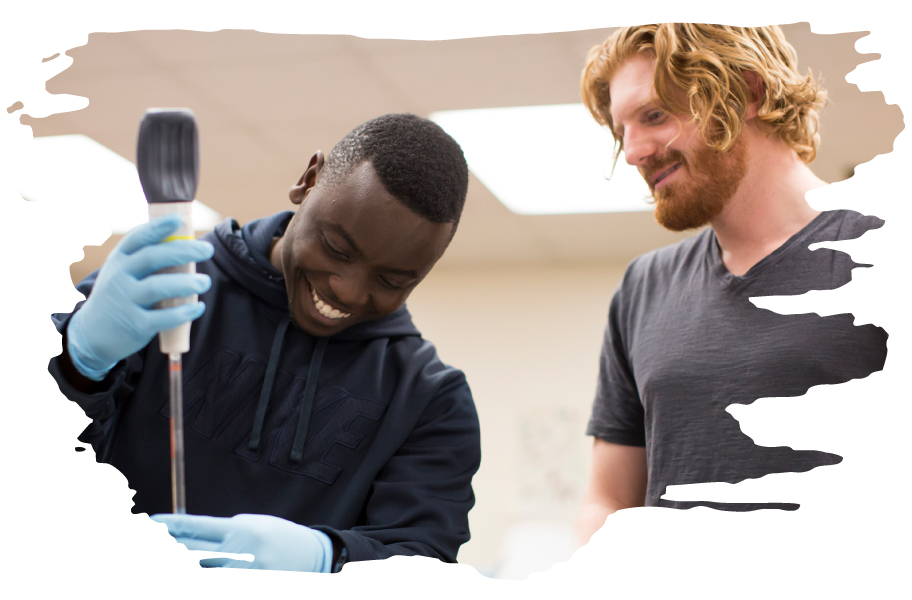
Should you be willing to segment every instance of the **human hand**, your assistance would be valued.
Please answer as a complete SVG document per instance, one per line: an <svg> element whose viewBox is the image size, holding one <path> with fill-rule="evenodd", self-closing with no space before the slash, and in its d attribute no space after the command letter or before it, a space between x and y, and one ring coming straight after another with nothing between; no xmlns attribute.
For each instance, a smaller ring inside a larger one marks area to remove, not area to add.
<svg viewBox="0 0 912 600"><path fill-rule="evenodd" d="M273 516L253 514L242 514L229 518L192 515L158 514L151 517L154 521L166 524L171 535L189 549L242 554L247 553L254 555L253 562L222 557L201 559L200 565L206 567L248 568L285 571L330 572L333 554L332 542L327 535L319 531Z"/></svg>
<svg viewBox="0 0 912 600"><path fill-rule="evenodd" d="M197 318L203 314L206 306L201 302L154 310L155 303L164 299L203 293L209 289L212 280L205 274L154 274L161 269L206 260L212 257L214 250L211 243L193 240L178 240L158 244L179 227L181 219L176 215L168 215L135 228L124 237L111 252L101 269L91 293L82 307L72 317L67 327L67 350L76 369L87 378L99 381L121 360L145 347L156 334Z"/></svg>

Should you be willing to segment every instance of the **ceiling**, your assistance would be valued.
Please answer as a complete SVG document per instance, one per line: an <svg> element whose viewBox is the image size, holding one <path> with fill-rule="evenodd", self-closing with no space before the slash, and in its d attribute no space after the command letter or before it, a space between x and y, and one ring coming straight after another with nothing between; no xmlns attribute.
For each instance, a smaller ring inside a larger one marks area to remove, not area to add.
<svg viewBox="0 0 912 600"><path fill-rule="evenodd" d="M316 149L326 152L354 126L387 112L411 112L422 115L444 110L579 102L579 75L586 51L611 33L603 30L437 41L370 40L350 36L269 34L236 30L212 32L154 31L90 34L88 43L66 53L75 59L72 66L48 82L47 91L89 97L87 109L41 118L21 117L37 136L84 133L133 162L138 125L147 107L187 106L195 112L200 130L201 171L198 198L217 211L242 223L291 207L286 194ZM651 212L545 216L522 216L511 213L473 177L458 234L440 264L450 266L600 262L625 263L640 253L682 238L655 225ZM898 106L886 105L880 92L863 93L843 78L859 64L877 56L856 54L853 43L864 33L812 34L807 23L783 27L798 52L803 72L810 66L823 76L832 102L823 115L821 152L812 167L822 179L833 183L849 176L853 167L889 151L904 122ZM541 177L561 177L548 169L549 156L542 155Z"/></svg>

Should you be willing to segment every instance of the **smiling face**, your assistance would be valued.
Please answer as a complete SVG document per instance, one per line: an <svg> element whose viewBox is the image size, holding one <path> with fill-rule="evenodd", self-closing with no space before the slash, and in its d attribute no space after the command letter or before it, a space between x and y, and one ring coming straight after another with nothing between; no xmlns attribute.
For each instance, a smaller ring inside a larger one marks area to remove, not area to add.
<svg viewBox="0 0 912 600"><path fill-rule="evenodd" d="M700 227L713 221L723 210L737 190L747 171L747 149L743 139L739 138L728 152L719 153L705 143L698 127L689 115L672 115L657 101L653 84L655 60L648 55L640 54L629 59L620 66L610 81L611 113L615 137L620 140L628 163L637 167L652 192L656 203L655 217L660 224L674 232Z"/></svg>
<svg viewBox="0 0 912 600"><path fill-rule="evenodd" d="M290 192L291 200L300 206L290 222L285 234L273 248L271 260L284 275L292 318L299 327L315 336L330 336L357 323L379 318L392 313L402 306L413 289L428 273L443 253L451 237L453 223L434 223L417 215L387 191L369 161L362 163L338 182L314 185L324 160L319 152L300 181Z"/></svg>

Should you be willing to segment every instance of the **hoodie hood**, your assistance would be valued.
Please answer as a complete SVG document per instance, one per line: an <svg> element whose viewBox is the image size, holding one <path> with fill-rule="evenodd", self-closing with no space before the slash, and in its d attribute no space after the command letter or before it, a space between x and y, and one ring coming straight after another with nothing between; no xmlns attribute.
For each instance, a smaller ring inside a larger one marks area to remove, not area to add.
<svg viewBox="0 0 912 600"><path fill-rule="evenodd" d="M288 299L283 275L271 264L268 254L273 239L283 235L294 213L290 210L265 218L256 220L242 227L233 219L227 219L216 226L213 232L203 238L214 244L215 252L212 260L233 279L263 301L288 311ZM411 335L420 336L405 305L393 313L381 318L356 324L328 338L328 342L339 341L354 341Z"/></svg>

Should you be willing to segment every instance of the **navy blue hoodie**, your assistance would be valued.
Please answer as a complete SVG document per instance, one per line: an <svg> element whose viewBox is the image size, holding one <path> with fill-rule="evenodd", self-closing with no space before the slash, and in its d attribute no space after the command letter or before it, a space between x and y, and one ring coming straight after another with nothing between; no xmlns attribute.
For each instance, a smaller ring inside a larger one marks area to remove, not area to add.
<svg viewBox="0 0 912 600"><path fill-rule="evenodd" d="M214 257L196 268L212 278L212 288L201 296L207 310L191 327L191 351L183 356L187 502L187 513L227 517L242 513L273 515L323 531L331 537L336 553L344 546L351 561L381 559L397 554L430 556L454 563L459 546L469 539L467 513L475 502L470 482L480 463L479 425L471 394L463 373L440 362L433 344L422 339L405 307L377 320L359 323L325 339L311 336L290 322L284 279L267 260L272 237L282 235L293 213L287 211L240 227L228 219L203 238L215 245ZM168 383L168 364L155 339L143 350L118 364L94 394L80 393L63 378L58 356L48 366L65 396L78 403L94 421L79 439L93 445L99 460L117 467L136 491L134 512L163 513L171 512ZM88 296L97 274L92 274L76 287ZM72 313L52 315L62 334Z"/></svg>

